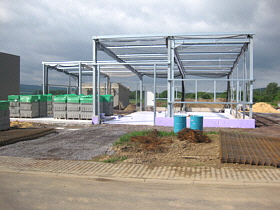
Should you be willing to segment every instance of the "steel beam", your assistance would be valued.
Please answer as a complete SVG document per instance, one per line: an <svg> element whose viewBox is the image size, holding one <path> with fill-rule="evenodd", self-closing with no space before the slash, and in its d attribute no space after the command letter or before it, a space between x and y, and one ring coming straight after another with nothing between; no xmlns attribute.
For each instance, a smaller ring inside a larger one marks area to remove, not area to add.
<svg viewBox="0 0 280 210"><path fill-rule="evenodd" d="M141 79L143 75L141 74L136 70L129 64L126 64L126 62L120 58L113 52L105 46L99 42L97 41L95 42L98 42L98 49L105 52L108 55L120 63L121 63L128 69L132 72L136 74L139 78L140 79Z"/></svg>

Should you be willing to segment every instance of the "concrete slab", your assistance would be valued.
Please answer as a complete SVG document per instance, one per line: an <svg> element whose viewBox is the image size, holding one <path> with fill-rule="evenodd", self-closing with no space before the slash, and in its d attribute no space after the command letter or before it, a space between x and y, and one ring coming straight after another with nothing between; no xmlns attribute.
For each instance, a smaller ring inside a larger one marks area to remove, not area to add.
<svg viewBox="0 0 280 210"><path fill-rule="evenodd" d="M229 113L207 112L176 112L175 115L183 115L187 116L187 127L190 127L190 115L198 115L203 116L203 127L216 127L239 128L255 128L255 119L237 119ZM154 125L154 112L150 111L143 111L141 112L135 112L128 115L121 116L117 115L116 116L106 117L109 118L102 123L106 124L120 124L143 125ZM52 115L47 117L35 118L11 118L11 121L24 121L40 123L45 123L47 124L51 123L75 124L97 124L97 117L92 120L78 120L54 119ZM158 111L156 114L155 125L160 126L174 126L173 118L168 118L165 111Z"/></svg>

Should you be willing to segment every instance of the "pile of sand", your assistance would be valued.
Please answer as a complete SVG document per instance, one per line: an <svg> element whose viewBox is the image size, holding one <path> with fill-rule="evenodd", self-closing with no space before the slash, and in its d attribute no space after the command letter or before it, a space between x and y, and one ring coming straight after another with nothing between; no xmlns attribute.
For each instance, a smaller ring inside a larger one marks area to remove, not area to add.
<svg viewBox="0 0 280 210"><path fill-rule="evenodd" d="M17 128L27 128L34 127L34 124L33 123L25 122L20 122L16 120L17 121L10 121L10 127Z"/></svg>
<svg viewBox="0 0 280 210"><path fill-rule="evenodd" d="M258 102L260 103L257 103L252 106L253 112L266 113L280 113L280 111L278 111L274 108L273 107L272 105L262 102Z"/></svg>
<svg viewBox="0 0 280 210"><path fill-rule="evenodd" d="M136 111L136 106L132 104L130 104L123 110L126 111Z"/></svg>

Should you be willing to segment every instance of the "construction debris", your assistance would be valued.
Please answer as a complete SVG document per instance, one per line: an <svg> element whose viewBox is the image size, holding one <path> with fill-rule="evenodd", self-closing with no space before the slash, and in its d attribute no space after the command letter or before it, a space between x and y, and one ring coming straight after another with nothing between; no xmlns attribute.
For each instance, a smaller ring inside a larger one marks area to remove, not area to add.
<svg viewBox="0 0 280 210"><path fill-rule="evenodd" d="M189 128L185 128L178 132L178 134L177 138L182 141L189 141L193 143L207 143L211 142L210 138L208 136L204 135L202 131L190 129Z"/></svg>

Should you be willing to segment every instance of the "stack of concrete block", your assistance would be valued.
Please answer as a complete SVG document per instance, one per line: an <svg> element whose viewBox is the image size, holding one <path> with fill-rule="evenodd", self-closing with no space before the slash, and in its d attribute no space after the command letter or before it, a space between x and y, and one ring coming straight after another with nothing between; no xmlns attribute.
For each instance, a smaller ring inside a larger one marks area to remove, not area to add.
<svg viewBox="0 0 280 210"><path fill-rule="evenodd" d="M52 115L53 113L53 99L52 94L46 94L47 100L47 115Z"/></svg>
<svg viewBox="0 0 280 210"><path fill-rule="evenodd" d="M89 95L85 96L81 96L80 99L80 119L85 120L90 120L92 119L93 107L93 100L92 95Z"/></svg>
<svg viewBox="0 0 280 210"><path fill-rule="evenodd" d="M54 119L67 119L67 96L65 95L58 95L53 98L53 111Z"/></svg>
<svg viewBox="0 0 280 210"><path fill-rule="evenodd" d="M92 118L93 108L93 100L92 95L87 95L85 96L81 96L80 99L80 119L89 120L93 119ZM104 98L102 94L100 97L100 113L104 113Z"/></svg>
<svg viewBox="0 0 280 210"><path fill-rule="evenodd" d="M45 95L38 95L39 107L39 117L43 117L47 116L47 96Z"/></svg>
<svg viewBox="0 0 280 210"><path fill-rule="evenodd" d="M40 116L39 113L39 106L38 95L21 95L20 98L20 117L23 118L35 118Z"/></svg>
<svg viewBox="0 0 280 210"><path fill-rule="evenodd" d="M9 101L0 101L0 130L6 130L10 128L10 123L9 106Z"/></svg>
<svg viewBox="0 0 280 210"><path fill-rule="evenodd" d="M80 119L80 96L76 95L68 95L67 98L67 119Z"/></svg>
<svg viewBox="0 0 280 210"><path fill-rule="evenodd" d="M20 116L20 96L18 95L9 95L8 98L9 103L10 117L15 118L19 118Z"/></svg>

